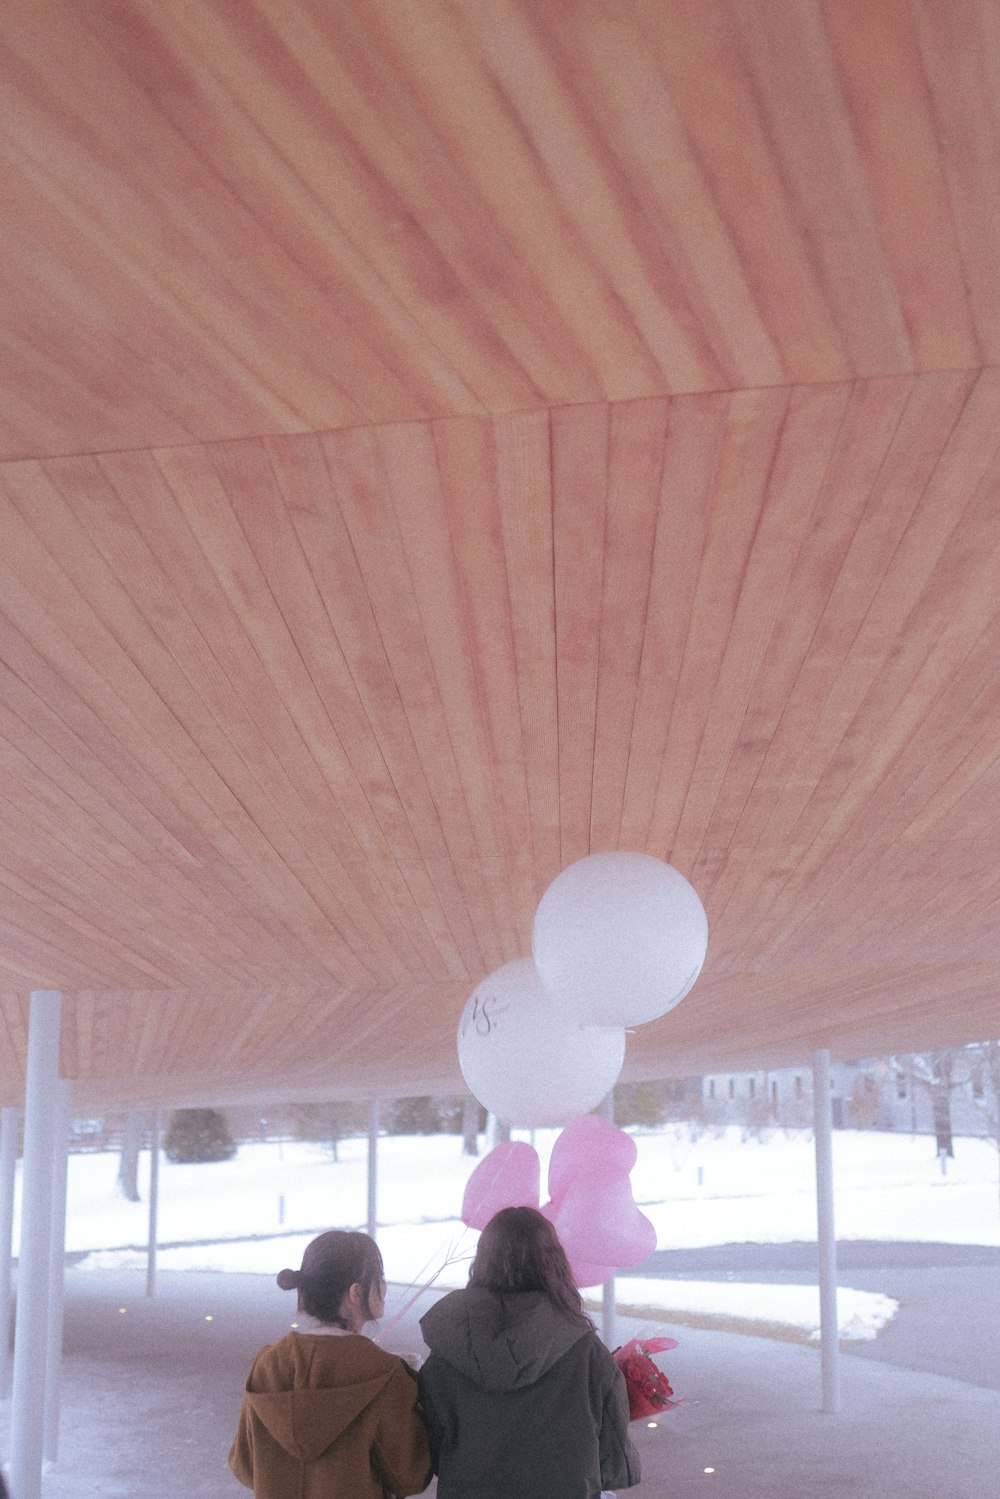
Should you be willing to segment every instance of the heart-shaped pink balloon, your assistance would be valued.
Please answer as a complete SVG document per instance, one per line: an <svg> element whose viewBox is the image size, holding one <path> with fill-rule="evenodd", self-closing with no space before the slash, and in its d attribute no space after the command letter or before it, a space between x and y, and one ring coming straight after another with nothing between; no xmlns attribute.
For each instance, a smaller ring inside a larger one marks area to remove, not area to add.
<svg viewBox="0 0 1000 1499"><path fill-rule="evenodd" d="M567 1255L574 1284L579 1288L601 1285L612 1279L615 1273L615 1266L596 1265L574 1256L567 1250ZM550 1201L541 1207L542 1214L556 1227L557 1205Z"/></svg>
<svg viewBox="0 0 1000 1499"><path fill-rule="evenodd" d="M603 1285L615 1277L615 1267L591 1265L583 1261L570 1259L570 1266L575 1286L579 1288Z"/></svg>
<svg viewBox="0 0 1000 1499"><path fill-rule="evenodd" d="M606 1168L628 1175L637 1160L637 1148L631 1136L598 1116L588 1115L572 1121L564 1128L554 1143L549 1163L548 1182L550 1198L558 1203L566 1193L573 1181L582 1176L586 1177L596 1168Z"/></svg>
<svg viewBox="0 0 1000 1499"><path fill-rule="evenodd" d="M571 1262L594 1266L619 1268L642 1263L656 1248L656 1232L654 1226L635 1204L628 1175L605 1167L594 1167L587 1176L579 1175L573 1180L561 1200L554 1205L552 1221Z"/></svg>
<svg viewBox="0 0 1000 1499"><path fill-rule="evenodd" d="M461 1214L462 1222L481 1231L497 1212L506 1207L523 1206L538 1208L540 1192L540 1162L537 1152L525 1142L513 1141L497 1145L475 1168L466 1185Z"/></svg>

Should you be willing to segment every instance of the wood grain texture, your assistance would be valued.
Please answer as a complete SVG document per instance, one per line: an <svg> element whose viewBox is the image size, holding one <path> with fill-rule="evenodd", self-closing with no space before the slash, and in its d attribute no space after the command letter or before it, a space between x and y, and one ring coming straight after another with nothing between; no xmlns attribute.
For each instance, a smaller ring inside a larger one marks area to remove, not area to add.
<svg viewBox="0 0 1000 1499"><path fill-rule="evenodd" d="M847 1057L998 1034L995 945L1000 722L1000 14L990 1L732 0L419 0L176 0L10 0L0 48L0 715L0 1100L20 1099L31 988L64 989L63 1066L81 1108L459 1089L453 1029L465 996L489 970L528 951L534 904L561 866L593 850L642 849L673 861L705 899L711 930L707 968L683 1006L629 1038L627 1076L795 1060L820 1043Z"/></svg>
<svg viewBox="0 0 1000 1499"><path fill-rule="evenodd" d="M736 0L638 0L633 4L457 0L224 3L12 0L0 46L4 179L0 455L11 457L106 450L671 394L976 366L997 358L997 256L1000 243L1000 75L995 8L799 0L763 7Z"/></svg>

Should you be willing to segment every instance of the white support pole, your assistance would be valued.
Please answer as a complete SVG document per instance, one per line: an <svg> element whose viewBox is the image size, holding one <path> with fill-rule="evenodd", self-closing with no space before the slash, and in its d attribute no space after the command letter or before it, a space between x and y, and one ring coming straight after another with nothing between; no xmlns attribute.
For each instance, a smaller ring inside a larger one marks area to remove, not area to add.
<svg viewBox="0 0 1000 1499"><path fill-rule="evenodd" d="M601 1336L606 1346L612 1350L618 1346L617 1339L617 1309L616 1280L613 1276L609 1281L605 1282L602 1288L601 1321Z"/></svg>
<svg viewBox="0 0 1000 1499"><path fill-rule="evenodd" d="M613 1277L602 1285L601 1318L601 1337L607 1347L613 1350L617 1345L617 1306L616 1281ZM614 1124L614 1095L612 1090L605 1099L600 1109L601 1115L610 1123Z"/></svg>
<svg viewBox="0 0 1000 1499"><path fill-rule="evenodd" d="M41 1499L43 1428L45 1393L55 1127L54 1108L58 1079L62 994L55 990L35 990L30 998L25 1108L21 1244L18 1265L11 1432L11 1489L17 1499Z"/></svg>
<svg viewBox="0 0 1000 1499"><path fill-rule="evenodd" d="M372 1238L376 1237L377 1218L378 1141L380 1118L379 1100L372 1098L369 1103L368 1126L367 1193L367 1231Z"/></svg>
<svg viewBox="0 0 1000 1499"><path fill-rule="evenodd" d="M52 1216L49 1275L49 1294L46 1345L46 1375L43 1442L43 1457L49 1464L57 1461L60 1402L60 1381L63 1345L66 1215L69 1136L72 1112L72 1082L66 1079L58 1079L56 1086L53 1151Z"/></svg>
<svg viewBox="0 0 1000 1499"><path fill-rule="evenodd" d="M822 1379L822 1412L834 1414L840 1410L839 1330L837 1304L837 1260L834 1215L834 1178L833 1174L830 1051L818 1048L813 1054L813 1094L819 1276Z"/></svg>
<svg viewBox="0 0 1000 1499"><path fill-rule="evenodd" d="M147 1257L146 1296L153 1297L155 1293L158 1222L159 1169L161 1128L161 1113L158 1108L153 1114L150 1150L149 1206Z"/></svg>
<svg viewBox="0 0 1000 1499"><path fill-rule="evenodd" d="M12 1294L13 1223L15 1195L18 1134L21 1112L18 1108L6 1107L0 1110L0 1399L6 1399L10 1393L11 1370L10 1341Z"/></svg>

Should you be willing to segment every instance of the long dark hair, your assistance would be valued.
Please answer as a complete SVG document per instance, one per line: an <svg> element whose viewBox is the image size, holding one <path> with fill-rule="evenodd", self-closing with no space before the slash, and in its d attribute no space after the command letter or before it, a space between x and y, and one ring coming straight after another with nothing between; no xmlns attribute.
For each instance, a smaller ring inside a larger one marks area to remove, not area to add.
<svg viewBox="0 0 1000 1499"><path fill-rule="evenodd" d="M371 1297L373 1289L384 1281L383 1261L376 1242L366 1233L332 1230L318 1236L305 1249L300 1270L283 1269L276 1278L280 1288L298 1290L298 1309L326 1324L347 1327L339 1311L345 1296L355 1282L361 1286L363 1310L369 1321L372 1315Z"/></svg>
<svg viewBox="0 0 1000 1499"><path fill-rule="evenodd" d="M483 1229L469 1277L470 1285L503 1293L530 1291L542 1292L567 1315L592 1327L592 1322L583 1309L580 1294L574 1283L567 1256L551 1223L538 1210L528 1207L510 1207L499 1210Z"/></svg>

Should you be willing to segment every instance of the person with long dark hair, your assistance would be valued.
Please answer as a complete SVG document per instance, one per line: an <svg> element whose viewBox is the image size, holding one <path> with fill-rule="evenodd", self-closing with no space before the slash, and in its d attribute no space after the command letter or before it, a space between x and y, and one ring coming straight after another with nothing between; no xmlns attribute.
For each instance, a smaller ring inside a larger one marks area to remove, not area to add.
<svg viewBox="0 0 1000 1499"><path fill-rule="evenodd" d="M629 1403L623 1376L585 1313L563 1249L550 1222L534 1208L519 1207L500 1210L482 1231L467 1287L444 1296L420 1321L430 1353L420 1372L421 1401L430 1436L439 1499L596 1499L603 1489L627 1488L640 1482L639 1457L628 1435Z"/></svg>
<svg viewBox="0 0 1000 1499"><path fill-rule="evenodd" d="M280 1288L298 1290L298 1326L256 1355L247 1381L237 1434L228 1460L235 1476L260 1499L387 1499L420 1493L432 1478L426 1428L419 1413L416 1377L401 1358L388 1354L363 1334L363 1327L383 1314L386 1287L381 1255L373 1239L360 1232L329 1231L314 1239L305 1249L300 1270L283 1269L276 1278Z"/></svg>

